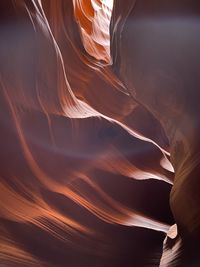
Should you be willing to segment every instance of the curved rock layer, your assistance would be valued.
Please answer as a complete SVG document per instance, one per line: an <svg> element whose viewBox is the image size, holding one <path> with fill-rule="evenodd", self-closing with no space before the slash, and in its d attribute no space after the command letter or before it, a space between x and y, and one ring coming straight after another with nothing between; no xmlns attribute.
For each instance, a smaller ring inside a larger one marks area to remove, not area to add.
<svg viewBox="0 0 200 267"><path fill-rule="evenodd" d="M164 1L152 0L148 1L64 0L15 0L0 2L0 136L1 149L0 188L0 263L7 267L48 266L46 267L65 266L192 266L198 266L199 207L198 172L198 63L198 5L193 1ZM171 211L168 203L170 199Z"/></svg>
<svg viewBox="0 0 200 267"><path fill-rule="evenodd" d="M111 45L113 55L115 59L115 71L122 81L130 93L152 113L162 125L168 137L171 157L171 162L175 171L175 175L172 190L170 196L170 204L177 226L178 234L177 239L172 242L167 239L164 243L164 253L161 262L161 266L200 266L198 246L200 235L199 202L198 178L199 174L199 104L197 100L199 97L199 69L200 55L198 49L200 44L199 31L199 19L200 5L198 1L158 1L154 0L150 1L136 1L130 10L122 18L121 13L122 1L115 1L115 10L113 18L111 31L113 43ZM114 26L120 17L122 27L115 30Z"/></svg>

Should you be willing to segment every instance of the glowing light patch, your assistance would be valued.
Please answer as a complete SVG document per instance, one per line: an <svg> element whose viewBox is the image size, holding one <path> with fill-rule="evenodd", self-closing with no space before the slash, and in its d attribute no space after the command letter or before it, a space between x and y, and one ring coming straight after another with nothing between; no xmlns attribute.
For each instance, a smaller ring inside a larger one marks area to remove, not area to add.
<svg viewBox="0 0 200 267"><path fill-rule="evenodd" d="M113 4L114 0L102 0L102 4L103 4L108 7L108 8L112 10L113 6Z"/></svg>

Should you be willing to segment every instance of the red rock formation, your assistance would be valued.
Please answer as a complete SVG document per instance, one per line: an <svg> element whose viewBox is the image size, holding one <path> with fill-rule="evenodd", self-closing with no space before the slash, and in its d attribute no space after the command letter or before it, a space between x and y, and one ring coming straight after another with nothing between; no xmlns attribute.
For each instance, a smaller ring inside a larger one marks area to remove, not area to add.
<svg viewBox="0 0 200 267"><path fill-rule="evenodd" d="M175 177L170 197L170 203L173 214L178 227L178 232L181 239L181 248L172 250L172 259L176 256L181 259L172 262L168 253L168 264L163 260L161 266L199 266L199 253L197 247L200 234L199 207L198 175L199 163L198 156L199 146L198 142L199 124L199 105L197 100L199 97L199 55L198 48L200 44L199 34L198 19L200 8L198 1L159 1L136 1L134 7L121 17L122 1L117 0L114 5L115 10L113 18L111 33L113 34L111 47L119 49L113 49L113 53L115 60L115 71L123 81L131 94L150 111L161 124L165 130L169 141L171 160L175 170ZM118 30L114 30L114 26L119 17L123 24L123 29ZM178 246L179 240L174 246Z"/></svg>
<svg viewBox="0 0 200 267"><path fill-rule="evenodd" d="M0 103L1 145L0 192L1 196L0 209L0 262L6 266L62 266L145 266L151 264L158 266L162 251L162 242L165 238L160 266L172 266L174 258L176 266L185 266L194 254L194 261L198 260L196 249L198 242L199 229L198 210L198 79L198 31L197 22L194 18L196 8L195 1L181 3L177 0L173 1L127 1L115 0L112 11L112 1L90 0L17 0L0 2ZM169 228L174 222L168 206L169 194L172 185L170 204L179 231L176 235L176 226Z"/></svg>

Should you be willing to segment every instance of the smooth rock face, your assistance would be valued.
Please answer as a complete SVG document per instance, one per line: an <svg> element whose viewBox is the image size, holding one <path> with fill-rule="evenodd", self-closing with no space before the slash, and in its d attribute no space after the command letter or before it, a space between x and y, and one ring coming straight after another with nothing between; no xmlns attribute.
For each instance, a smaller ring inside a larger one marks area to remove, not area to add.
<svg viewBox="0 0 200 267"><path fill-rule="evenodd" d="M125 22L121 34L121 40L118 51L119 59L116 65L118 74L131 93L159 120L165 131L169 139L170 144L171 161L175 170L175 177L174 182L170 196L170 203L173 214L178 227L179 236L182 240L182 247L178 248L176 253L183 253L182 259L177 260L174 266L198 266L199 258L198 244L200 237L200 208L199 203L200 199L199 184L199 99L200 94L199 89L200 52L199 23L200 5L198 1L161 1L136 1L135 5ZM113 17L113 26L121 12L116 6L121 6L120 1L116 1L115 10L115 17ZM113 32L114 35L118 33Z"/></svg>
<svg viewBox="0 0 200 267"><path fill-rule="evenodd" d="M117 0L113 1L97 0L21 0L22 1L0 1L0 160L0 266L13 267L65 267L102 266L107 267L138 266L199 266L200 212L199 171L199 135L200 33L199 22L200 2L192 0L136 0Z"/></svg>

